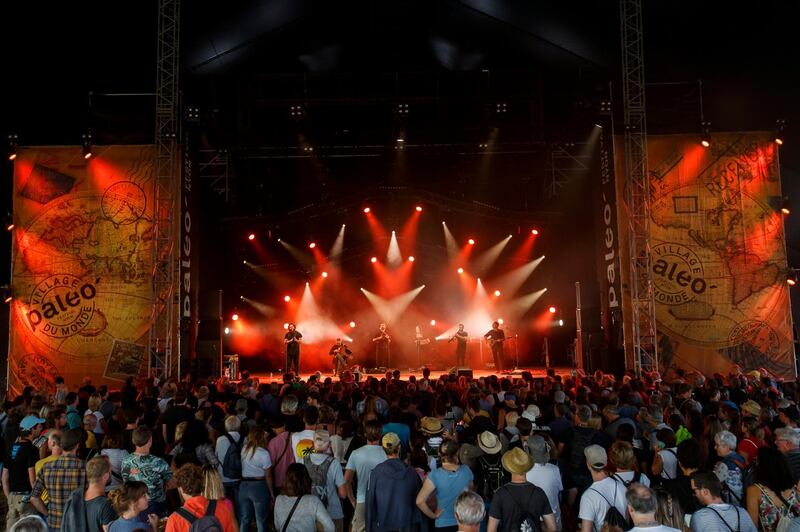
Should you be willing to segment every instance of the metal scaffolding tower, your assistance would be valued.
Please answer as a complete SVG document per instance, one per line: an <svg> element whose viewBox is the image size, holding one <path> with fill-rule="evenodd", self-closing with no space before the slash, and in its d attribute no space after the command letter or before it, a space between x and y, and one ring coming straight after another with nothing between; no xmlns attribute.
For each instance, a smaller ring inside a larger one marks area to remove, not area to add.
<svg viewBox="0 0 800 532"><path fill-rule="evenodd" d="M632 340L634 368L638 376L643 371L658 370L655 305L652 276L650 245L650 192L647 162L647 135L643 47L642 0L620 0L622 43L622 53L626 191L627 210L629 227L630 280L629 284L632 308Z"/></svg>
<svg viewBox="0 0 800 532"><path fill-rule="evenodd" d="M156 146L152 254L151 318L148 343L149 367L148 375L169 376L177 373L178 360L173 360L173 343L175 316L174 302L177 261L175 248L177 224L175 217L177 212L178 177L179 87L180 0L158 0L158 32L155 125L155 142Z"/></svg>

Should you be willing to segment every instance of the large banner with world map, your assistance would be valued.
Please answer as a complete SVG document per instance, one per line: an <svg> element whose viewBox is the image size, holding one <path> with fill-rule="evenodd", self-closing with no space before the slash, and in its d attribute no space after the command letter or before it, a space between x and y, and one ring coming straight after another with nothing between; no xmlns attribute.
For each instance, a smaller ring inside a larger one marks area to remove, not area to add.
<svg viewBox="0 0 800 532"><path fill-rule="evenodd" d="M14 225L12 287L14 298L10 319L9 370L9 392L15 395L28 385L48 390L57 374L73 385L87 375L96 383L104 382L117 387L127 376L136 375L148 364L145 354L150 313L152 191L154 151L152 146L95 147L95 156L86 161L80 147L44 147L19 149L14 168Z"/></svg>
<svg viewBox="0 0 800 532"><path fill-rule="evenodd" d="M649 136L648 147L651 193L651 252L661 367L675 365L709 374L715 371L728 371L735 363L746 369L765 368L778 375L795 377L795 361L789 295L786 281L787 263L783 222L780 210L781 194L778 148L767 132L715 134L710 148L701 147L696 135ZM628 227L624 209L624 180L619 180L621 229ZM619 143L617 166L619 175L623 175L623 145ZM627 283L629 269L627 259L623 263L623 282ZM627 230L621 242L627 257ZM630 311L630 301L627 297L625 308Z"/></svg>

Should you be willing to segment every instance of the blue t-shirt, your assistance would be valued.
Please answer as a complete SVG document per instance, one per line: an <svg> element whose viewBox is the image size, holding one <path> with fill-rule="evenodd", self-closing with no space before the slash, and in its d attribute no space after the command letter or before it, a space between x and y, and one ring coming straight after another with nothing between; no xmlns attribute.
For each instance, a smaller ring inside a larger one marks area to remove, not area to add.
<svg viewBox="0 0 800 532"><path fill-rule="evenodd" d="M353 451L350 456L345 469L354 471L357 478L357 484L356 503L364 503L366 500L366 494L369 481L369 476L376 465L383 462L387 459L383 448L379 445L365 445Z"/></svg>
<svg viewBox="0 0 800 532"><path fill-rule="evenodd" d="M408 425L401 423L390 422L383 425L382 435L392 432L396 434L399 438L404 448L404 449L408 449L408 446L410 438L410 430Z"/></svg>
<svg viewBox="0 0 800 532"><path fill-rule="evenodd" d="M461 465L457 471L449 471L440 467L431 471L427 478L431 480L436 489L437 506L443 510L440 516L436 519L435 524L437 528L457 525L454 513L454 507L455 501L459 494L469 487L470 483L473 479L473 475L469 467L465 465Z"/></svg>
<svg viewBox="0 0 800 532"><path fill-rule="evenodd" d="M149 529L150 524L146 524L136 518L132 519L126 519L121 517L110 523L108 532L130 532L138 530Z"/></svg>

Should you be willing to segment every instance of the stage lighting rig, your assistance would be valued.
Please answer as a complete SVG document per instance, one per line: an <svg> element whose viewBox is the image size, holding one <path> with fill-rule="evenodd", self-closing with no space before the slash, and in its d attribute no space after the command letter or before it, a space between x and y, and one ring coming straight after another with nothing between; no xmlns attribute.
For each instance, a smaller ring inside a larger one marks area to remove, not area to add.
<svg viewBox="0 0 800 532"><path fill-rule="evenodd" d="M782 146L784 142L784 132L786 125L786 120L782 119L778 119L776 122L775 130L774 134L773 139L775 143Z"/></svg>
<svg viewBox="0 0 800 532"><path fill-rule="evenodd" d="M702 131L701 138L701 145L706 148L709 148L711 145L711 136L710 132L711 122L707 121L703 121L705 122L701 122Z"/></svg>
<svg viewBox="0 0 800 532"><path fill-rule="evenodd" d="M9 161L13 161L17 158L17 153L16 148L17 150L18 134L9 134L7 137L8 144L7 149L7 157Z"/></svg>
<svg viewBox="0 0 800 532"><path fill-rule="evenodd" d="M790 268L787 274L787 279L786 281L789 286L795 286L798 282L798 269L794 268Z"/></svg>
<svg viewBox="0 0 800 532"><path fill-rule="evenodd" d="M781 213L785 215L789 215L791 212L791 207L789 199L787 196L784 196L781 201Z"/></svg>
<svg viewBox="0 0 800 532"><path fill-rule="evenodd" d="M8 304L12 302L13 298L13 294L10 286L8 285L3 285L0 289L1 293L2 292L4 303Z"/></svg>
<svg viewBox="0 0 800 532"><path fill-rule="evenodd" d="M92 134L91 130L87 130L82 136L82 151L84 159L89 159L93 156L92 149Z"/></svg>
<svg viewBox="0 0 800 532"><path fill-rule="evenodd" d="M6 216L6 227L7 231L11 231L14 229L15 225L13 220L13 216L11 213L7 213Z"/></svg>

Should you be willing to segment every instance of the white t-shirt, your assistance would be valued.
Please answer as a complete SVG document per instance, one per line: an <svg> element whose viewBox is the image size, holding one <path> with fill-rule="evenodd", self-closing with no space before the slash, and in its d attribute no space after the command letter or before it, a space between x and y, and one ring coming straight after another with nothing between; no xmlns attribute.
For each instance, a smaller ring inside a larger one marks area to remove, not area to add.
<svg viewBox="0 0 800 532"><path fill-rule="evenodd" d="M241 453L242 473L242 478L261 478L265 476L265 470L273 466L269 452L265 448L258 447L251 453L243 446Z"/></svg>
<svg viewBox="0 0 800 532"><path fill-rule="evenodd" d="M303 457L306 454L310 454L314 452L314 447L313 442L314 434L313 430L306 429L300 432L294 433L291 436L291 446L295 456L295 463L302 463Z"/></svg>
<svg viewBox="0 0 800 532"><path fill-rule="evenodd" d="M217 437L215 449L215 453L219 462L219 472L223 482L234 482L239 479L228 479L223 473L223 469L222 465L224 462L225 456L230 446L230 440L224 435ZM237 432L230 432L229 434L237 443L241 443L241 435Z"/></svg>
<svg viewBox="0 0 800 532"><path fill-rule="evenodd" d="M356 503L364 503L366 499L366 494L370 475L375 466L387 460L385 453L380 445L365 445L353 451L350 456L346 466L346 470L353 470L356 474L358 483L357 484Z"/></svg>
<svg viewBox="0 0 800 532"><path fill-rule="evenodd" d="M671 448L669 449L664 449L659 452L663 466L661 474L661 477L665 479L673 479L677 478L677 474L678 462L676 452L676 448Z"/></svg>
<svg viewBox="0 0 800 532"><path fill-rule="evenodd" d="M628 471L624 472L616 472L611 478L617 477L625 483L631 483L636 475L636 472L632 471ZM649 479L646 474L641 473L637 482L645 486L649 487L650 483ZM624 485L620 484L620 488L624 491L627 489Z"/></svg>
<svg viewBox="0 0 800 532"><path fill-rule="evenodd" d="M527 481L541 488L545 493L556 518L557 530L562 530L560 511L559 494L563 490L563 486L559 469L556 465L548 463L546 464L540 464L536 463L526 474Z"/></svg>
<svg viewBox="0 0 800 532"><path fill-rule="evenodd" d="M581 498L579 512L578 516L580 520L584 520L593 521L594 525L593 530L596 532L602 528L606 513L609 508L608 502L612 503L624 517L627 511L627 503L625 497L626 489L623 484L609 477L593 483L583 494Z"/></svg>
<svg viewBox="0 0 800 532"><path fill-rule="evenodd" d="M346 464L345 455L353 437L343 438L337 434L330 437L331 445L331 449L335 457L339 460L342 465Z"/></svg>
<svg viewBox="0 0 800 532"><path fill-rule="evenodd" d="M340 498L339 499L337 488L344 485L344 478L341 467L337 460L334 458L329 467L326 477L327 509L332 519L343 519L344 516ZM329 455L316 452L310 455L310 459L313 464L318 465L322 464Z"/></svg>

